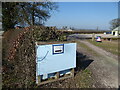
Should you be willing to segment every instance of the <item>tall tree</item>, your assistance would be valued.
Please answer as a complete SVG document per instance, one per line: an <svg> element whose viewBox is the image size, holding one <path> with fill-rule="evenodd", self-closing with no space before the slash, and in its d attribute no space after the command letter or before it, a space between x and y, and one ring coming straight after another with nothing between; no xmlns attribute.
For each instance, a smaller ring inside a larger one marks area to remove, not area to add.
<svg viewBox="0 0 120 90"><path fill-rule="evenodd" d="M118 19L112 19L114 20L110 21L110 26L111 24L110 29L112 30L119 26L120 26L120 18L116 18Z"/></svg>
<svg viewBox="0 0 120 90"><path fill-rule="evenodd" d="M23 17L19 19L23 20L24 18L24 21L30 25L38 25L36 24L40 25L45 23L43 22L46 21L51 15L50 16L50 11L55 10L57 8L55 4L56 3L50 2L34 2L28 3L29 2L25 3L20 3L18 9L19 7L19 18L22 14Z"/></svg>
<svg viewBox="0 0 120 90"><path fill-rule="evenodd" d="M46 20L51 16L51 11L55 10L57 9L57 5L55 3L51 2L26 2L12 3L8 2L10 3L4 3L3 6L3 22L5 23L2 25L8 28L12 27L10 28L13 28L13 26L17 25L15 24L26 25L43 25ZM10 22L12 21L12 23L10 24L7 23ZM7 21L5 17L9 18L7 19ZM5 9L6 8L8 9ZM9 16L10 15L12 16Z"/></svg>
<svg viewBox="0 0 120 90"><path fill-rule="evenodd" d="M16 19L15 19L17 15L15 7L16 7L17 3L9 2L11 3L7 2L2 2L2 21L3 29L6 30L9 28L12 29L10 28L14 28L14 25L18 23L17 22Z"/></svg>

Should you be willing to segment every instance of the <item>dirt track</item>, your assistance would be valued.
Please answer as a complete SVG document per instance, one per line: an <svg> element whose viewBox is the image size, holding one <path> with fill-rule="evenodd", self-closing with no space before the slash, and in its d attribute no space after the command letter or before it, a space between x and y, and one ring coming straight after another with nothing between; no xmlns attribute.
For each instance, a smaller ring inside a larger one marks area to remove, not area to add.
<svg viewBox="0 0 120 90"><path fill-rule="evenodd" d="M94 76L94 86L100 88L118 88L118 63L117 56L113 55L110 53L98 47L97 47L94 45L84 40L76 40L79 42L85 44L88 48L92 49L92 52L88 52L87 49L80 47L77 48L78 52L83 53L93 60L94 60L89 66L88 68L90 68ZM95 54L91 53L93 52L97 54Z"/></svg>

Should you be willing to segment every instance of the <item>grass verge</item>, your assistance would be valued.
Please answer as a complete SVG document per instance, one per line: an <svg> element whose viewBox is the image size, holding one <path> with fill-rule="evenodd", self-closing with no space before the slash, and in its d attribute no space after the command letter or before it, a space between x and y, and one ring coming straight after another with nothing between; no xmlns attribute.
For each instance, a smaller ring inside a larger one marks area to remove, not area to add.
<svg viewBox="0 0 120 90"><path fill-rule="evenodd" d="M115 41L102 41L102 43L99 43L95 41L89 40L87 41L91 43L92 43L92 44L101 48L115 55L118 55L118 42L117 41L113 42Z"/></svg>
<svg viewBox="0 0 120 90"><path fill-rule="evenodd" d="M85 44L80 42L81 41L76 41L79 48L80 47L81 47L85 49L85 51L86 51L92 55L94 55L98 56L99 54L94 51Z"/></svg>

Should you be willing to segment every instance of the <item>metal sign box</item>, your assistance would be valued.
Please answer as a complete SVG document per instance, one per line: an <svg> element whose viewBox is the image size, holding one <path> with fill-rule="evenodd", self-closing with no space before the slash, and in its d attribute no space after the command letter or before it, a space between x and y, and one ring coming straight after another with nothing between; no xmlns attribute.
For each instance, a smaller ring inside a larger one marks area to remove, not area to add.
<svg viewBox="0 0 120 90"><path fill-rule="evenodd" d="M68 70L69 72L69 69L77 67L76 66L76 43L58 43L46 44L42 44L36 43L36 83L38 83L38 76L42 76L42 79L45 79L49 77L50 73L60 72ZM52 77L52 74L51 75Z"/></svg>

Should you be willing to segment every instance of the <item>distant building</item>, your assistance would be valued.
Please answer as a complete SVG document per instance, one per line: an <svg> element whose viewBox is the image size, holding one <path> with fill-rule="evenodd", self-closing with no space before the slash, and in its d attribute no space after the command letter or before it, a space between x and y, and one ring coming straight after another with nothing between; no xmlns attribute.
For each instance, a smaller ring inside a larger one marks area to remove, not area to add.
<svg viewBox="0 0 120 90"><path fill-rule="evenodd" d="M72 29L68 29L67 31L74 31Z"/></svg>
<svg viewBox="0 0 120 90"><path fill-rule="evenodd" d="M112 30L112 35L117 36L119 36L120 34L120 26Z"/></svg>
<svg viewBox="0 0 120 90"><path fill-rule="evenodd" d="M104 32L104 34L112 34L112 32Z"/></svg>

